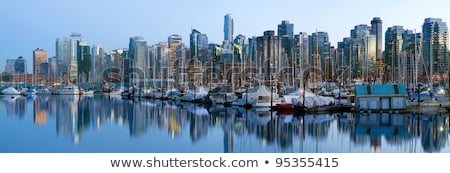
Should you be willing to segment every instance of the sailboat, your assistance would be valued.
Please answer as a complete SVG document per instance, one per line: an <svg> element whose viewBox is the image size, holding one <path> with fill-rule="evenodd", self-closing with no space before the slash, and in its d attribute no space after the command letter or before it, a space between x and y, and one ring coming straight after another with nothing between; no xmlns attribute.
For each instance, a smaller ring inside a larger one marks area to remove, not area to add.
<svg viewBox="0 0 450 173"><path fill-rule="evenodd" d="M83 95L94 95L94 90L90 89L86 90L81 88L80 90L80 94Z"/></svg>
<svg viewBox="0 0 450 173"><path fill-rule="evenodd" d="M212 102L214 104L218 104L231 105L232 103L233 102L238 99L236 95L232 90L232 89L230 86L223 84L222 85L215 88L210 91L209 92L209 98Z"/></svg>
<svg viewBox="0 0 450 173"><path fill-rule="evenodd" d="M202 86L194 86L194 90L188 90L186 94L182 97L181 96L181 101L192 102L198 103L202 103L208 94L208 93L204 87Z"/></svg>
<svg viewBox="0 0 450 173"><path fill-rule="evenodd" d="M1 94L6 95L18 95L22 94L13 87L9 87L4 89L1 91Z"/></svg>
<svg viewBox="0 0 450 173"><path fill-rule="evenodd" d="M20 92L22 95L27 96L32 95L36 95L36 93L37 93L35 89L33 88L35 84L35 80L36 74L33 73L32 84L32 86L27 88L23 88ZM27 72L26 74L25 72L25 82L26 80Z"/></svg>
<svg viewBox="0 0 450 173"><path fill-rule="evenodd" d="M107 94L114 97L123 96L124 92L125 94L124 85L124 60L122 60L122 67L121 71L122 71L120 83L120 87L115 89L110 89L110 90Z"/></svg>
<svg viewBox="0 0 450 173"><path fill-rule="evenodd" d="M37 93L37 92L34 88L30 87L28 88L26 88L21 94L25 96L34 95L38 94Z"/></svg>
<svg viewBox="0 0 450 173"><path fill-rule="evenodd" d="M56 88L54 92L55 94L62 95L78 95L80 94L80 90L78 86L74 84L70 81L70 66L69 68L69 81L67 81L65 85L59 88Z"/></svg>

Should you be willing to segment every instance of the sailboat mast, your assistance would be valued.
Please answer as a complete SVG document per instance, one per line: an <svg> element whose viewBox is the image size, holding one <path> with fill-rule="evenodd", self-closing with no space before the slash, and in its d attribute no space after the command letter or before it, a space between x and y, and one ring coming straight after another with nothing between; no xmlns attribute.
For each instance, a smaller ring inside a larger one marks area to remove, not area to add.
<svg viewBox="0 0 450 173"><path fill-rule="evenodd" d="M234 56L235 58L234 54L235 52L234 48L235 50L234 46L234 42L233 45L232 50L233 48L232 53L232 62L231 73L230 78L231 76L232 90L234 93L234 86L235 88L234 83L234 79L233 75L234 69Z"/></svg>
<svg viewBox="0 0 450 173"><path fill-rule="evenodd" d="M432 44L433 44L433 40L431 38L430 41L430 76L429 85L431 86L428 86L432 88L433 74L433 53L432 55L433 50L431 49L433 49Z"/></svg>
<svg viewBox="0 0 450 173"><path fill-rule="evenodd" d="M318 62L319 57L317 56L319 56L318 51L319 47L318 46L318 32L316 28L316 46L315 61L316 71L315 76L315 80L314 85L317 85L318 83L318 78L319 60ZM315 87L314 87L315 89L317 88Z"/></svg>
<svg viewBox="0 0 450 173"><path fill-rule="evenodd" d="M417 86L418 74L418 69L417 54L417 37L416 30L414 30L414 76L413 83L415 88Z"/></svg>

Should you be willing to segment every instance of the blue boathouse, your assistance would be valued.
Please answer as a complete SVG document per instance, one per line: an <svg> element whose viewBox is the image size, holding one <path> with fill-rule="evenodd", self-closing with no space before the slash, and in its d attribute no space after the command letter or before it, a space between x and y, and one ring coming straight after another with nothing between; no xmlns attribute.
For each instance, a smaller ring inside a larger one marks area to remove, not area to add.
<svg viewBox="0 0 450 173"><path fill-rule="evenodd" d="M377 111L388 110L401 110L406 109L407 105L406 103L407 99L407 92L406 88L404 84L375 84L371 85L355 85L355 106L356 110L373 110Z"/></svg>

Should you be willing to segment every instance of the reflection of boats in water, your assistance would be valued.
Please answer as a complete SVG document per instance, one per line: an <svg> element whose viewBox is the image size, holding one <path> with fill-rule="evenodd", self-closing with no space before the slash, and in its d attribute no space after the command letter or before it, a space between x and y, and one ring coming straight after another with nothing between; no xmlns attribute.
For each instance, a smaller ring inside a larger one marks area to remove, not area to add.
<svg viewBox="0 0 450 173"><path fill-rule="evenodd" d="M255 109L252 109L247 115L248 120L254 124L259 125L263 125L263 126L268 124L269 122L275 118L275 115L272 115L270 111L259 111Z"/></svg>
<svg viewBox="0 0 450 173"><path fill-rule="evenodd" d="M304 123L307 124L318 124L322 123L329 122L335 119L335 116L334 116L330 114L307 114L309 115L304 115Z"/></svg>
<svg viewBox="0 0 450 173"><path fill-rule="evenodd" d="M449 131L449 120L448 116L445 116L437 115L421 121L422 125L420 130L422 131L421 142L423 148L425 152L440 152L442 148L443 148L447 145L448 141Z"/></svg>
<svg viewBox="0 0 450 173"><path fill-rule="evenodd" d="M21 117L22 117L25 115L26 107L26 98L21 96L14 96L8 95L10 96L0 96L1 100L2 101L4 102L6 111L6 115L17 115Z"/></svg>
<svg viewBox="0 0 450 173"><path fill-rule="evenodd" d="M204 107L200 105L193 103L183 103L182 105L186 110L194 115L201 116L209 116L209 114L208 110Z"/></svg>

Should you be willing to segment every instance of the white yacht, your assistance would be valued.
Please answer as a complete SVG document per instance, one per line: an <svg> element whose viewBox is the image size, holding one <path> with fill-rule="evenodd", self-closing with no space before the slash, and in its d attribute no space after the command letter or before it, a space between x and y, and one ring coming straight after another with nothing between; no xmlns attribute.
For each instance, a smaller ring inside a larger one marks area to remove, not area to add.
<svg viewBox="0 0 450 173"><path fill-rule="evenodd" d="M81 95L94 95L94 90L88 89L89 90L81 89L80 92Z"/></svg>
<svg viewBox="0 0 450 173"><path fill-rule="evenodd" d="M35 89L31 88L26 88L28 89L24 89L24 91L20 93L23 95L27 96L32 95L36 95L37 93L37 91Z"/></svg>
<svg viewBox="0 0 450 173"><path fill-rule="evenodd" d="M20 95L20 92L18 90L13 87L9 87L7 88L2 90L1 93L4 95Z"/></svg>
<svg viewBox="0 0 450 173"><path fill-rule="evenodd" d="M202 86L199 86L195 87L195 90L188 90L186 94L182 97L181 96L181 101L190 102L203 102L205 98L208 94L208 91Z"/></svg>
<svg viewBox="0 0 450 173"><path fill-rule="evenodd" d="M80 94L80 90L78 86L76 85L70 84L68 85L67 85L61 88L56 89L56 94L61 95L78 95Z"/></svg>
<svg viewBox="0 0 450 173"><path fill-rule="evenodd" d="M246 105L247 104L251 104L253 108L254 107L258 108L259 107L264 107L269 108L276 105L281 103L281 99L277 93L273 93L268 90L266 86L261 85L252 89L246 93L244 93L242 98L237 100L233 102L233 105L242 106Z"/></svg>

